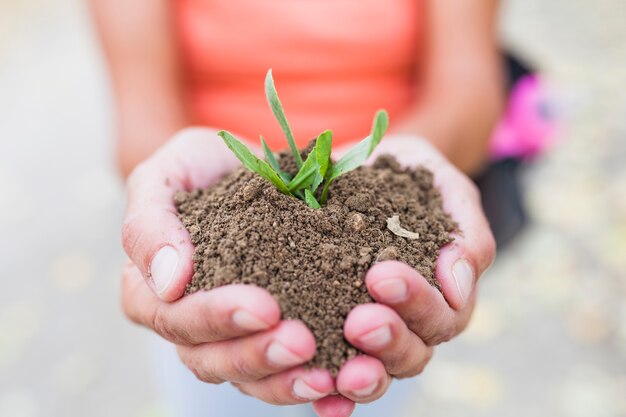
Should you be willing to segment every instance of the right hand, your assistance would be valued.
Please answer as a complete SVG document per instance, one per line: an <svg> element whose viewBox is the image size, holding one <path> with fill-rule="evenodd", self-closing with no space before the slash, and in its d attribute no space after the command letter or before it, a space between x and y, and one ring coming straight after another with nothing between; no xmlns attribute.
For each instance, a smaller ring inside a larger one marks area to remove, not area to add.
<svg viewBox="0 0 626 417"><path fill-rule="evenodd" d="M327 396L335 391L335 384L329 372L321 369L305 369L301 366L313 357L316 349L314 337L305 325L298 321L280 320L279 306L267 291L251 285L230 285L181 297L193 274L193 247L188 233L178 218L173 198L176 191L205 188L239 166L239 162L212 129L187 129L177 135L151 157L137 167L129 177L127 187L127 207L123 229L123 245L130 259L123 272L122 304L125 314L133 321L151 329L176 345L181 360L200 380L210 383L231 382L245 393L272 404L283 405L303 403L321 399L325 409L334 416L344 417L350 414L355 405L349 400Z"/></svg>

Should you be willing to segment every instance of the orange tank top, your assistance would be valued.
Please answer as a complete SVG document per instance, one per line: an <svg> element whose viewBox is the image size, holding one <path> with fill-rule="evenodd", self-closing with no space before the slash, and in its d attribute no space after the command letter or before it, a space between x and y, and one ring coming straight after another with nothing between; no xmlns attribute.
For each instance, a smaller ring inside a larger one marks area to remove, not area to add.
<svg viewBox="0 0 626 417"><path fill-rule="evenodd" d="M375 111L380 108L386 108L392 120L409 106L415 95L415 68L418 60L423 14L418 0L173 0L178 38L183 61L189 110L195 123L228 130L254 142L262 134L274 150L286 147L286 141L266 102L264 94L264 79L267 69L272 68L277 89L298 143L302 147L325 129L333 130L335 145L363 138L368 134Z"/></svg>

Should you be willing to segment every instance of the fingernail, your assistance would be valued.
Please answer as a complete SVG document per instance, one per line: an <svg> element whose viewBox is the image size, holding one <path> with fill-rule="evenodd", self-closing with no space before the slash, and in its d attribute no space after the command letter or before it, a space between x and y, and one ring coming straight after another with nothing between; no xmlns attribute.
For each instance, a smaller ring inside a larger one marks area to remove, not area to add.
<svg viewBox="0 0 626 417"><path fill-rule="evenodd" d="M297 378L294 382L292 390L294 395L298 398L311 401L316 400L322 398L327 395L316 390L309 385L300 378Z"/></svg>
<svg viewBox="0 0 626 417"><path fill-rule="evenodd" d="M352 392L355 396L360 397L367 397L374 393L378 385L378 381L377 383L376 381L371 384L363 388L357 390L353 390Z"/></svg>
<svg viewBox="0 0 626 417"><path fill-rule="evenodd" d="M402 301L406 299L408 291L407 286L404 280L400 278L388 278L375 283L372 287L373 292L385 301L394 303Z"/></svg>
<svg viewBox="0 0 626 417"><path fill-rule="evenodd" d="M242 329L254 331L267 329L271 326L251 313L247 311L242 309L237 309L232 315L232 319L235 324Z"/></svg>
<svg viewBox="0 0 626 417"><path fill-rule="evenodd" d="M150 273L155 286L156 292L159 294L164 292L168 288L172 281L179 261L178 253L172 246L164 246L157 252L152 261L150 267Z"/></svg>
<svg viewBox="0 0 626 417"><path fill-rule="evenodd" d="M384 325L363 335L358 338L361 343L366 347L374 349L381 348L387 345L391 340L391 331L389 325Z"/></svg>
<svg viewBox="0 0 626 417"><path fill-rule="evenodd" d="M459 295L464 305L468 299L472 289L474 281L474 272L470 264L467 260L462 258L456 261L453 266L452 270L453 276L455 280L456 285Z"/></svg>
<svg viewBox="0 0 626 417"><path fill-rule="evenodd" d="M299 364L304 362L305 360L288 349L284 345L277 341L273 341L270 345L267 350L267 357L269 361L276 365L281 366L291 366Z"/></svg>

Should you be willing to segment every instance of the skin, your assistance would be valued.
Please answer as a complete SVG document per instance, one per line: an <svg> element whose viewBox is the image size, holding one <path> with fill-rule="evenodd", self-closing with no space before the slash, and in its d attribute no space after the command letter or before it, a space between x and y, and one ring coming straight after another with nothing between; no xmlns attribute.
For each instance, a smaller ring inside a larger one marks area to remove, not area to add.
<svg viewBox="0 0 626 417"><path fill-rule="evenodd" d="M136 165L145 159L177 132L190 124L182 91L181 75L170 20L170 2L165 0L90 0L92 15L98 29L111 76L118 119L116 157L120 173L126 178Z"/></svg>
<svg viewBox="0 0 626 417"><path fill-rule="evenodd" d="M498 0L465 1L449 0L429 0L427 4L427 15L428 29L425 40L425 50L419 70L421 89L417 99L405 117L391 128L397 133L418 134L427 138L456 166L469 175L478 173L486 161L488 145L492 130L499 117L504 100L501 57L497 43L497 20Z"/></svg>
<svg viewBox="0 0 626 417"><path fill-rule="evenodd" d="M476 174L485 162L490 133L498 118L503 104L503 85L496 31L498 0L463 2L452 0L421 0L426 2L427 25L418 75L420 92L413 106L390 127L393 132L418 135L427 138L455 165L468 174ZM90 0L92 13L100 35L113 82L118 119L117 161L122 175L126 178L134 167L149 156L176 132L189 126L193 122L187 114L184 95L182 91L182 79L171 22L170 2L165 0L137 0L129 3L123 0Z"/></svg>
<svg viewBox="0 0 626 417"><path fill-rule="evenodd" d="M466 326L474 306L476 281L494 259L495 244L481 207L477 189L464 173L476 173L484 163L490 131L497 120L502 101L498 55L494 39L496 0L463 3L453 0L429 1L425 55L419 76L421 94L402 120L396 122L375 153L393 153L404 166L426 165L432 170L443 195L444 207L458 222L461 230L454 242L443 248L435 269L443 294L432 288L418 272L399 262L382 262L373 266L366 276L366 284L377 304L358 306L348 316L344 330L347 339L366 353L346 363L335 380L324 369L305 370L299 365L309 360L315 352L314 338L301 322L281 321L278 305L266 291L252 286L229 286L181 298L186 284L191 280L193 247L188 234L178 220L172 198L177 190L206 187L240 165L211 129L182 129L189 126L169 18L169 3L164 0L138 0L130 3L119 0L91 0L93 13L98 25L112 75L118 113L118 162L122 176L127 177L127 207L123 230L123 245L130 259L123 271L122 308L129 318L176 344L182 361L200 380L210 383L231 382L245 393L272 404L293 404L310 402L321 417L344 417L350 415L356 403L373 402L384 394L392 379L418 375L431 358L434 346L459 334ZM154 283L155 255L166 246L179 259L166 285ZM452 270L462 261L469 278L459 284ZM281 345L282 359L278 364L267 356ZM242 311L256 320L235 321ZM403 296L398 296L398 288L406 289ZM345 150L336 149L335 157Z"/></svg>
<svg viewBox="0 0 626 417"><path fill-rule="evenodd" d="M243 392L272 404L286 405L313 401L319 416L349 416L354 404L375 401L385 393L393 377L402 378L419 374L432 356L432 347L455 336L466 326L474 306L476 281L492 262L495 254L495 244L480 205L479 193L471 181L448 161L430 144L413 136L391 135L383 140L372 157L382 153L391 153L405 166L425 165L433 171L436 185L441 189L445 209L457 220L461 231L452 243L442 249L436 265L436 276L442 287L443 294L431 287L417 271L399 262L386 261L374 265L366 274L366 286L378 304L359 305L348 315L344 330L347 339L366 353L346 363L334 381L326 370L306 370L299 366L312 358L315 352L315 342L311 333L301 322L280 320L279 306L265 290L251 286L231 285L181 298L186 284L191 280L193 247L188 234L177 218L173 198L177 190L207 187L238 165L238 161L211 129L191 129L182 132L133 171L128 181L128 202L123 231L124 247L130 259L123 273L122 306L127 316L133 321L149 328L177 345L181 359L200 380L210 383L232 382ZM155 283L151 264L157 253L165 247L173 248L178 256L178 262L167 285ZM470 282L459 286L452 271L458 260L468 263L471 269ZM273 342L278 342L291 353L286 362L274 363L268 355ZM235 322L235 312L242 310L257 318L253 327L245 328ZM389 330L391 336L384 344L374 343L366 334L384 327ZM407 289L403 297L389 296L387 283L391 278ZM296 386L308 385L307 396L298 396Z"/></svg>

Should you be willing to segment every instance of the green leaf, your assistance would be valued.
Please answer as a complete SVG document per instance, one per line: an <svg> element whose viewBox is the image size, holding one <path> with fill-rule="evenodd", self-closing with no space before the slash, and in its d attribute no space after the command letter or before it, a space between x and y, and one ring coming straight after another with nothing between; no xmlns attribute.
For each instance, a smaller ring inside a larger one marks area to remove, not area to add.
<svg viewBox="0 0 626 417"><path fill-rule="evenodd" d="M286 137L297 166L299 169L303 164L302 158L298 149L291 129L286 118L282 105L278 97L273 78L271 68L267 73L265 81L265 91L266 97L272 111L279 123Z"/></svg>
<svg viewBox="0 0 626 417"><path fill-rule="evenodd" d="M318 136L315 146L308 155L302 166L296 175L291 181L288 186L290 191L295 191L310 187L315 189L310 190L314 192L325 176L319 172L321 167L318 161L322 161L325 165L324 169L327 169L330 156L330 152L332 145L332 133L328 130Z"/></svg>
<svg viewBox="0 0 626 417"><path fill-rule="evenodd" d="M361 166L369 157L375 148L380 142L388 127L389 122L387 113L383 110L379 110L376 114L373 123L370 135L361 141L351 149L338 161L334 164L324 186L320 200L323 205L326 201L329 187L333 180L340 176Z"/></svg>
<svg viewBox="0 0 626 417"><path fill-rule="evenodd" d="M289 183L291 179L291 175L281 170L280 166L273 153L267 144L262 136L260 136L260 139L266 160L272 168L281 178L285 184Z"/></svg>
<svg viewBox="0 0 626 417"><path fill-rule="evenodd" d="M315 198L313 194L309 189L305 189L304 194L305 192L305 200L308 206L315 209L320 209L321 207L317 200Z"/></svg>
<svg viewBox="0 0 626 417"><path fill-rule="evenodd" d="M221 131L217 133L224 141L228 147L248 170L256 173L276 186L278 190L288 195L292 195L290 191L283 180L281 178L272 168L268 163L256 157L243 143L236 139L233 135L226 131Z"/></svg>
<svg viewBox="0 0 626 417"><path fill-rule="evenodd" d="M268 146L263 136L260 136L260 139L266 160L275 171L280 171L280 167L273 153L269 147Z"/></svg>
<svg viewBox="0 0 626 417"><path fill-rule="evenodd" d="M329 187L332 181L331 179L327 179L324 185L320 199L321 204L325 204L327 200Z"/></svg>
<svg viewBox="0 0 626 417"><path fill-rule="evenodd" d="M316 193L315 192L324 179L329 169L332 165L330 155L331 157L332 141L332 131L327 130L318 136L315 147L316 152L315 154L317 165L317 171L316 176L311 186L312 193Z"/></svg>
<svg viewBox="0 0 626 417"><path fill-rule="evenodd" d="M317 169L317 164L315 154L315 148L309 154L307 158L304 162L302 166L294 178L289 182L288 187L291 192L301 190L308 187L313 183Z"/></svg>
<svg viewBox="0 0 626 417"><path fill-rule="evenodd" d="M370 135L361 141L346 153L333 167L330 179L330 181L362 165L369 157L382 138L388 127L388 114L383 110L379 110L375 116L372 128Z"/></svg>

